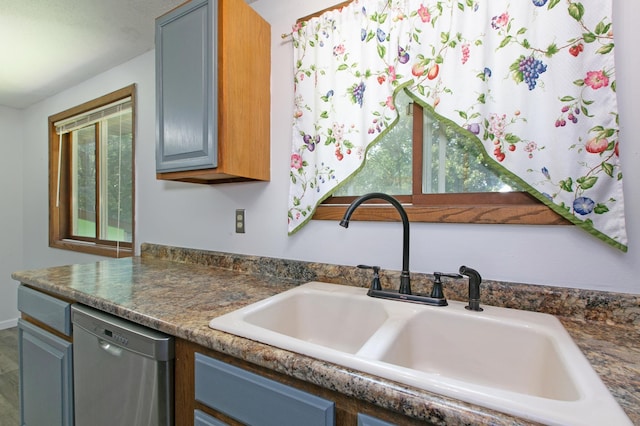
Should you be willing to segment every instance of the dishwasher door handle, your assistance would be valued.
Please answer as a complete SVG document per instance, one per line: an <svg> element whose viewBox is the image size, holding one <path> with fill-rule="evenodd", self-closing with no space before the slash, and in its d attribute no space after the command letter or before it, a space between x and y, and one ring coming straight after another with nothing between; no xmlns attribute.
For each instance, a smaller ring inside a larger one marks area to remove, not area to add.
<svg viewBox="0 0 640 426"><path fill-rule="evenodd" d="M114 345L109 342L102 339L98 339L99 344L102 349L106 352L114 356L119 357L120 357L123 351L123 349L119 347Z"/></svg>

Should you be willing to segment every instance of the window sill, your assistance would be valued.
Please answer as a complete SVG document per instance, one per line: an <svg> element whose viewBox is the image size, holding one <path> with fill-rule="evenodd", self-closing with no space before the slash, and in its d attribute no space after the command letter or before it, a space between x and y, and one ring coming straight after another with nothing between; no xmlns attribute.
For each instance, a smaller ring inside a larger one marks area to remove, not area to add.
<svg viewBox="0 0 640 426"><path fill-rule="evenodd" d="M80 241L67 239L59 240L50 241L49 247L85 253L90 254L116 258L133 257L133 251L131 247L119 247L108 245L102 245Z"/></svg>
<svg viewBox="0 0 640 426"><path fill-rule="evenodd" d="M543 205L507 205L492 204L488 205L459 205L423 206L403 205L411 222L448 223L504 224L551 225L570 225L571 223ZM362 205L353 213L352 220L377 221L400 221L397 210L389 205L369 205ZM319 205L312 220L334 220L339 222L342 218L348 204Z"/></svg>

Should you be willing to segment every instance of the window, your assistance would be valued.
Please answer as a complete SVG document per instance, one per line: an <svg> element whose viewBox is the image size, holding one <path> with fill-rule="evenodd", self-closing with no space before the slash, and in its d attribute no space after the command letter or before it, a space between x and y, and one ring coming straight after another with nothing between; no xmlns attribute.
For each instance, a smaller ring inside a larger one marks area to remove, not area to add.
<svg viewBox="0 0 640 426"><path fill-rule="evenodd" d="M406 93L400 92L396 98L396 106L400 116L398 123L384 135L378 143L369 149L364 167L345 185L341 187L317 209L314 219L325 219L334 220L342 216L345 205L354 200L357 196L376 191L392 194L405 205L410 220L418 222L539 224L568 224L564 219L526 193L517 191L516 184L505 182L486 165L482 153L472 144L467 143L456 127L435 116L433 112L414 103ZM384 204L373 211L361 208L362 212L359 218L366 220L396 220L398 215Z"/></svg>
<svg viewBox="0 0 640 426"><path fill-rule="evenodd" d="M134 104L135 85L132 85L94 100L49 117L49 246L59 248L113 257L131 256L134 239Z"/></svg>

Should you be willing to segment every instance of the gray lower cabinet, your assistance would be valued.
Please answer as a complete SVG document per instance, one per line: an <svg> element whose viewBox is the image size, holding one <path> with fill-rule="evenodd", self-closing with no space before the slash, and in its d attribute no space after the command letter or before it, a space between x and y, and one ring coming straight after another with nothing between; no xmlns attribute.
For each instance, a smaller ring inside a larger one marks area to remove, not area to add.
<svg viewBox="0 0 640 426"><path fill-rule="evenodd" d="M194 426L228 426L228 424L201 411L196 409L194 412Z"/></svg>
<svg viewBox="0 0 640 426"><path fill-rule="evenodd" d="M250 425L299 426L329 426L335 424L335 403L325 399L264 377L199 353L195 353L195 397L197 401L244 424ZM195 425L219 425L224 423L214 423L217 419L199 416L196 411Z"/></svg>
<svg viewBox="0 0 640 426"><path fill-rule="evenodd" d="M19 365L20 363L19 378L20 422L22 426L72 426L74 422L73 389L73 372L70 309L71 304L22 285L18 288L18 307L23 315L18 321Z"/></svg>
<svg viewBox="0 0 640 426"><path fill-rule="evenodd" d="M18 327L20 372L19 377L19 389L21 425L26 426L53 425L60 425L69 426L74 424L73 418L72 367L72 343L62 339L19 318Z"/></svg>
<svg viewBox="0 0 640 426"><path fill-rule="evenodd" d="M368 415L362 413L358 413L357 418L357 426L394 426L394 423L390 423Z"/></svg>

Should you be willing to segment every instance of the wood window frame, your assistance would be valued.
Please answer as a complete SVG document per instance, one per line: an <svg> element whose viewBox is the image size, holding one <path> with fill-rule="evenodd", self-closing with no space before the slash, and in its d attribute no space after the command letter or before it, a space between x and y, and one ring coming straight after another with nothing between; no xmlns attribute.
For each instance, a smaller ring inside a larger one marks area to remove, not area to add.
<svg viewBox="0 0 640 426"><path fill-rule="evenodd" d="M500 224L553 225L567 225L571 223L526 192L515 192L422 194L423 148L423 109L413 101L413 152L414 156L412 172L413 182L412 195L395 196L403 205L411 222L450 223ZM378 200L371 200L355 211L352 220L381 221L399 221L400 219L395 208ZM313 216L313 220L342 220L347 205L359 197L353 196L330 197L318 206Z"/></svg>
<svg viewBox="0 0 640 426"><path fill-rule="evenodd" d="M53 115L48 118L49 144L49 247L103 256L120 258L133 256L133 249L135 241L135 202L132 202L132 243L119 243L72 236L71 225L71 177L69 172L71 163L70 144L64 142L60 148L60 138L56 131L55 123L102 107L127 97L131 97L132 107L132 200L135 200L135 84L131 85ZM96 126L96 133L101 130ZM68 134L62 138L69 138Z"/></svg>

